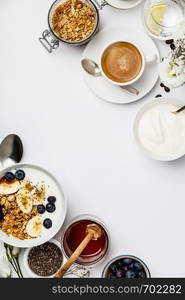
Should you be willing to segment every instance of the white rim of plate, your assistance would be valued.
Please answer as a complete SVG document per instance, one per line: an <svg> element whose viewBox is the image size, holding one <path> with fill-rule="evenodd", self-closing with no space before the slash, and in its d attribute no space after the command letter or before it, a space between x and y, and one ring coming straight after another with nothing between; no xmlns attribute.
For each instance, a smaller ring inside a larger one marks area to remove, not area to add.
<svg viewBox="0 0 185 300"><path fill-rule="evenodd" d="M141 142L139 138L138 131L138 125L142 116L147 110L156 105L161 104L172 104L180 107L184 105L184 104L181 100L173 98L162 97L159 99L160 98L155 98L141 108L136 115L134 122L133 129L134 136L137 144L142 151L149 157L155 160L166 162L171 161L177 160L185 155L185 151L184 150L184 154L177 155L171 158L166 158L158 156L147 150Z"/></svg>
<svg viewBox="0 0 185 300"><path fill-rule="evenodd" d="M159 78L159 69L158 71L155 79L153 83L152 84L151 88L148 89L143 95L133 96L133 101L132 99L128 101L128 100L121 102L123 101L118 101L106 99L105 97L99 95L87 82L88 81L87 76L93 76L88 74L87 74L85 70L84 71L82 67L82 72L85 83L91 92L97 97L107 102L115 104L125 104L132 103L138 101L143 98L153 89L157 82ZM124 24L122 27L117 27L113 26L104 29L97 33L95 37L89 42L84 51L82 57L82 59L87 58L88 56L86 53L88 52L91 45L98 35L99 35L105 32L105 33L112 30L118 30L125 29L125 28ZM130 28L126 30L134 31L135 32L137 30L139 35L141 35L141 32L155 48L157 57L157 59L156 63L159 63L160 61L160 53L158 48L154 41L146 34L147 33L141 30L143 29L134 29L133 27ZM133 38L129 39L129 42L132 43L138 44L138 41L133 41L135 40L134 38L132 39ZM106 43L108 45L115 41L113 40ZM145 55L145 51L143 51L144 53ZM90 59L92 58L90 57L89 57ZM95 79L98 80L98 78Z"/></svg>
<svg viewBox="0 0 185 300"><path fill-rule="evenodd" d="M133 8L140 4L143 0L105 0L106 3L110 6L117 9L121 9L124 10ZM114 4L116 1L117 5Z"/></svg>
<svg viewBox="0 0 185 300"><path fill-rule="evenodd" d="M0 240L15 247L24 248L30 248L36 246L38 246L52 239L58 232L62 226L64 222L66 216L67 210L67 203L66 198L59 182L58 181L50 172L43 168L39 166L31 164L23 163L19 163L8 167L0 171L0 176L10 170L17 168L31 168L36 169L44 173L52 179L57 186L57 187L60 192L61 196L63 200L63 204L64 208L62 216L58 221L57 223L51 232L46 235L42 236L39 238L32 239L26 240L20 240L8 235L4 234L4 236L2 236L1 231L0 229Z"/></svg>

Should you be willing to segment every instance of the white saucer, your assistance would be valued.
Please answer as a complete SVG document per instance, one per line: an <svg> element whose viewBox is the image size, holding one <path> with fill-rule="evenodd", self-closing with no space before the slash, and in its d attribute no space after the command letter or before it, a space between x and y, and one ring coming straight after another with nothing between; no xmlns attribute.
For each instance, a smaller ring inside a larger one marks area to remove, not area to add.
<svg viewBox="0 0 185 300"><path fill-rule="evenodd" d="M158 63L154 62L155 63L147 64L146 69L141 77L133 86L137 88L140 92L138 96L129 94L121 88L110 83L105 78L101 77L96 78L90 75L83 70L82 70L84 79L86 83L89 88L95 95L104 100L113 103L123 104L126 103L130 103L138 100L145 96L155 85L158 79L159 73ZM113 27L100 31L90 42L87 46L83 54L83 58L88 58L94 60L95 62L99 62L101 52L107 45L120 40L126 40L137 45L142 49L144 54L147 55L155 54L158 62L160 60L160 55L158 50L155 44L150 37L147 36L143 31L133 28L129 28L125 26L121 27Z"/></svg>
<svg viewBox="0 0 185 300"><path fill-rule="evenodd" d="M115 8L122 9L127 9L132 8L140 4L143 0L106 0L104 1L108 3L107 4Z"/></svg>

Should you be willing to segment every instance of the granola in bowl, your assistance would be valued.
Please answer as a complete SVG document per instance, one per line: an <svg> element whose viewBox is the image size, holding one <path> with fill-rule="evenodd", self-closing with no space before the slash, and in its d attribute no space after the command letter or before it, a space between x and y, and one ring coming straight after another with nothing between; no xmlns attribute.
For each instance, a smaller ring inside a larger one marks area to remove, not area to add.
<svg viewBox="0 0 185 300"><path fill-rule="evenodd" d="M61 191L60 187L54 177L46 171L38 167L28 165L23 168L9 168L1 174L0 185L0 239L9 244L20 247L31 247L45 242L54 236L61 226L64 220L66 212L66 206L62 191Z"/></svg>
<svg viewBox="0 0 185 300"><path fill-rule="evenodd" d="M81 0L68 0L56 7L52 16L52 28L55 34L61 39L65 41L74 43L82 41L87 39L95 30L97 23L97 15L95 11L88 3Z"/></svg>

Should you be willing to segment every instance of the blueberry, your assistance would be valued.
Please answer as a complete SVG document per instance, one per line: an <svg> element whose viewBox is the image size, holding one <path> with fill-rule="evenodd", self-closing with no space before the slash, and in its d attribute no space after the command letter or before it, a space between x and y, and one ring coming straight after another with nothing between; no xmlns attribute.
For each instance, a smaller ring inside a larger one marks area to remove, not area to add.
<svg viewBox="0 0 185 300"><path fill-rule="evenodd" d="M132 259L128 258L124 258L123 261L124 264L128 264L127 265L132 263Z"/></svg>
<svg viewBox="0 0 185 300"><path fill-rule="evenodd" d="M54 212L56 208L54 203L48 203L46 206L46 207L47 212L51 212L50 213Z"/></svg>
<svg viewBox="0 0 185 300"><path fill-rule="evenodd" d="M1 222L4 218L2 207L1 205L0 207L0 220Z"/></svg>
<svg viewBox="0 0 185 300"><path fill-rule="evenodd" d="M144 271L140 271L138 274L138 278L146 278L146 273Z"/></svg>
<svg viewBox="0 0 185 300"><path fill-rule="evenodd" d="M122 267L123 272L125 272L125 274L128 270L128 265L127 267L126 265Z"/></svg>
<svg viewBox="0 0 185 300"><path fill-rule="evenodd" d="M37 208L37 210L39 214L43 214L45 211L46 210L44 205L38 205Z"/></svg>
<svg viewBox="0 0 185 300"><path fill-rule="evenodd" d="M114 264L111 264L109 268L110 272L114 274L115 272L116 274L117 270L116 264L112 263Z"/></svg>
<svg viewBox="0 0 185 300"><path fill-rule="evenodd" d="M15 179L15 175L11 172L7 172L5 175L5 179L8 181L13 181L11 180Z"/></svg>
<svg viewBox="0 0 185 300"><path fill-rule="evenodd" d="M122 270L118 270L116 273L116 277L118 278L122 278L123 276L123 271Z"/></svg>
<svg viewBox="0 0 185 300"><path fill-rule="evenodd" d="M123 263L120 259L117 263L117 267L118 269L122 269L123 265Z"/></svg>
<svg viewBox="0 0 185 300"><path fill-rule="evenodd" d="M54 196L49 196L47 199L49 203L55 203L56 201L56 197Z"/></svg>
<svg viewBox="0 0 185 300"><path fill-rule="evenodd" d="M112 279L117 277L113 274L111 273L109 273L108 277L109 279L113 278Z"/></svg>
<svg viewBox="0 0 185 300"><path fill-rule="evenodd" d="M130 270L128 270L125 275L126 278L135 278L136 275L135 272L134 272Z"/></svg>
<svg viewBox="0 0 185 300"><path fill-rule="evenodd" d="M136 271L140 271L144 268L143 267L141 264L142 263L136 262L134 262L133 266Z"/></svg>
<svg viewBox="0 0 185 300"><path fill-rule="evenodd" d="M128 266L129 270L133 270L134 272L134 263L132 263Z"/></svg>
<svg viewBox="0 0 185 300"><path fill-rule="evenodd" d="M25 172L22 170L17 170L15 174L16 179L19 180L23 180L25 177Z"/></svg>
<svg viewBox="0 0 185 300"><path fill-rule="evenodd" d="M52 223L51 219L47 218L48 219L45 219L43 223L44 227L48 229L52 227Z"/></svg>

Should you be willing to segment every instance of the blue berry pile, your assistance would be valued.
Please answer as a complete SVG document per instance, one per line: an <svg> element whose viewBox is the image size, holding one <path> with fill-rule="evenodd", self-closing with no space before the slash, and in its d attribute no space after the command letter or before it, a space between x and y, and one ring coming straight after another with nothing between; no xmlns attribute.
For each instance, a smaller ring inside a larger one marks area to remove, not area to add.
<svg viewBox="0 0 185 300"><path fill-rule="evenodd" d="M107 274L107 278L145 278L147 277L143 264L141 264L138 260L131 258L121 258L114 262L109 266Z"/></svg>
<svg viewBox="0 0 185 300"><path fill-rule="evenodd" d="M44 212L46 211L50 213L53 213L56 209L55 203L56 201L56 197L54 196L50 196L47 198L48 204L47 202L46 206L42 204L43 205L38 205L37 208L38 213L42 214L46 213ZM52 227L52 223L51 219L47 218L43 220L43 226L47 229L51 228Z"/></svg>

